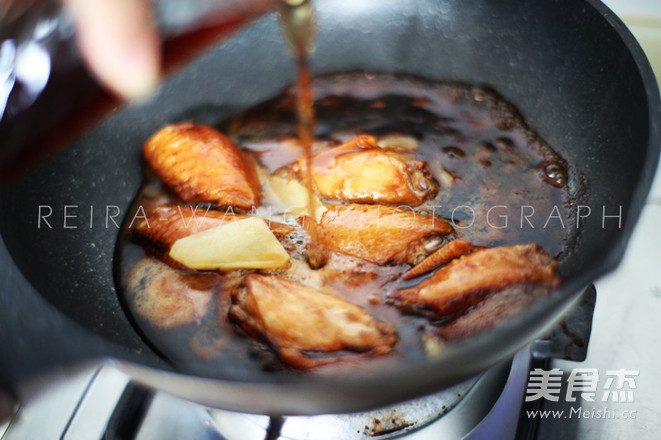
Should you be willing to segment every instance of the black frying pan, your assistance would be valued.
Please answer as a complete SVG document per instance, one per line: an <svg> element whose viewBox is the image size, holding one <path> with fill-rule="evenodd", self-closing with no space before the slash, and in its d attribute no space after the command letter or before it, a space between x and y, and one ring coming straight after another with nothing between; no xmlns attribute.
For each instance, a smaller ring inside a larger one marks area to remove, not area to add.
<svg viewBox="0 0 661 440"><path fill-rule="evenodd" d="M509 324L451 349L441 358L371 375L328 379L267 374L223 375L209 379L174 370L145 344L127 318L118 299L113 278L113 257L118 231L111 222L105 227L106 209L121 212L115 219L119 225L142 180L141 146L151 133L191 108L213 106L215 115L225 117L274 95L294 79L293 65L281 40L275 16L269 16L244 29L167 82L153 102L127 108L95 128L66 151L2 191L0 201L2 245L0 249L0 385L18 392L44 374L86 362L114 361L137 381L204 404L249 412L303 414L362 410L434 391L478 373L504 359L558 320L588 283L618 265L648 191L659 156L661 105L655 79L642 51L620 21L597 0L495 1L480 0L410 1L327 0L318 2L319 36L312 62L314 73L361 70L410 73L431 79L448 79L490 84L519 108L530 124L569 161L574 171L570 184L576 186L581 175L587 177L587 203L595 214L585 220L574 252L561 263L564 287ZM54 207L52 229L38 223L39 205ZM601 220L603 205L611 215L622 206L622 223ZM64 206L79 217L67 221L78 228L64 229Z"/></svg>

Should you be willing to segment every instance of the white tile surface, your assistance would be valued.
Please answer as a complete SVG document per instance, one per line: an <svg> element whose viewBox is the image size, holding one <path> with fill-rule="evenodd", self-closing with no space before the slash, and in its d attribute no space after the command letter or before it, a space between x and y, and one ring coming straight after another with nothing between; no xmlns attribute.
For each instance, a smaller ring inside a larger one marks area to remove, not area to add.
<svg viewBox="0 0 661 440"><path fill-rule="evenodd" d="M625 15L654 16L661 17L661 2L658 0L602 0L607 6L619 15Z"/></svg>
<svg viewBox="0 0 661 440"><path fill-rule="evenodd" d="M586 362L604 369L640 369L640 375L637 381L636 402L631 406L639 411L635 424L616 420L605 420L595 424L604 435L598 437L585 435L578 438L645 438L661 429L661 382L658 371L661 360L661 348L658 337L661 327L661 257L658 252L661 247L661 235L658 230L661 223L661 205L647 204L621 266L613 273L597 283L597 305L594 318L594 325L597 330L592 336Z"/></svg>
<svg viewBox="0 0 661 440"><path fill-rule="evenodd" d="M651 202L655 204L661 204L661 160L657 169L655 179L652 185L648 199Z"/></svg>

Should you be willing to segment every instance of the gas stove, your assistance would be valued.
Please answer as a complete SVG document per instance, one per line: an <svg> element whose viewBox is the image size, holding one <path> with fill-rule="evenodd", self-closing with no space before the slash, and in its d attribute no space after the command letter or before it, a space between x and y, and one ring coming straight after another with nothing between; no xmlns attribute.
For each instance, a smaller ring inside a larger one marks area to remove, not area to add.
<svg viewBox="0 0 661 440"><path fill-rule="evenodd" d="M530 362L529 348L518 353L513 360L497 366L480 376L441 392L419 399L366 413L283 418L244 414L207 408L161 393L155 393L130 383L127 377L109 365L83 372L67 383L55 386L40 398L21 408L6 429L2 440L37 439L172 440L181 438L227 440L276 440L401 438L419 440L446 438L467 438L475 440L498 437L502 439L515 438L523 394Z"/></svg>

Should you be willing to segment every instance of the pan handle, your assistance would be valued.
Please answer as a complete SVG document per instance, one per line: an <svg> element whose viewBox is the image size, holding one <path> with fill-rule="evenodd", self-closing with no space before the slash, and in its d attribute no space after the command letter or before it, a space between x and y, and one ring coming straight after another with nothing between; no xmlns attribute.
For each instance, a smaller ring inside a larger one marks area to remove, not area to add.
<svg viewBox="0 0 661 440"><path fill-rule="evenodd" d="M529 366L529 371L539 368L548 371L552 359L561 359L581 362L586 359L596 301L596 290L594 285L590 284L582 294L578 302L571 312L564 317L553 329L548 335L533 342L530 347L531 362ZM528 417L522 415L541 409L542 400L534 400L529 402L524 401L521 408L519 422L517 428L516 438L535 438L538 427L538 419Z"/></svg>
<svg viewBox="0 0 661 440"><path fill-rule="evenodd" d="M17 405L18 403L16 398L13 394L8 391L9 389L7 385L0 382L0 426L7 421L15 414ZM5 376L0 373L0 377L5 377Z"/></svg>
<svg viewBox="0 0 661 440"><path fill-rule="evenodd" d="M548 335L533 342L530 349L532 357L537 360L561 359L581 362L586 359L596 301L596 290L594 285L590 284L585 290L576 306Z"/></svg>

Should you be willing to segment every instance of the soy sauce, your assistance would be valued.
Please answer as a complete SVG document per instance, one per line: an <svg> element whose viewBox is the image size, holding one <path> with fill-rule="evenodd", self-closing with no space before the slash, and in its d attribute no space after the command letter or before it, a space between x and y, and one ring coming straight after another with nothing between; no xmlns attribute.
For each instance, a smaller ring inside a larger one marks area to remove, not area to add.
<svg viewBox="0 0 661 440"><path fill-rule="evenodd" d="M306 229L309 235L308 262L311 267L316 269L322 267L325 263L324 252L317 232L315 195L312 176L312 149L315 138L316 129L312 79L310 72L308 56L312 44L314 32L314 21L311 0L279 0L280 6L281 22L285 38L288 42L297 67L297 92L296 97L297 131L298 137L305 159L304 185L308 195L307 211L308 211Z"/></svg>

